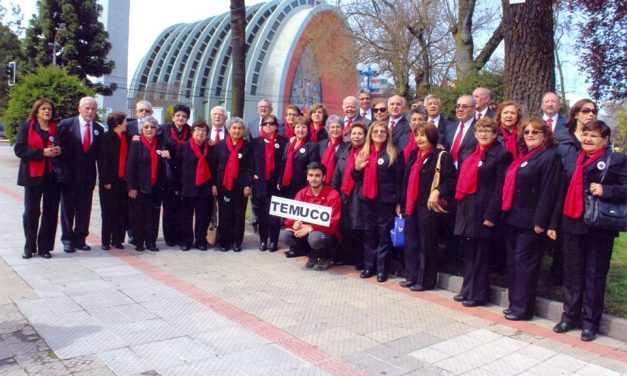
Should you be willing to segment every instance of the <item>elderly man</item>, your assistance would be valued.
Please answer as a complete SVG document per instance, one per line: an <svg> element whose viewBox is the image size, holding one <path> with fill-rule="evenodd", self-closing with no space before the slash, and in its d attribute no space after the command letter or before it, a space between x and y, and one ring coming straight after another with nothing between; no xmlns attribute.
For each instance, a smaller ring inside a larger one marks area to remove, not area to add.
<svg viewBox="0 0 627 376"><path fill-rule="evenodd" d="M225 138L227 133L226 130L225 125L227 118L227 113L225 108L221 106L216 106L212 108L210 113L211 123L211 127L208 136L208 140L210 145L214 145Z"/></svg>
<svg viewBox="0 0 627 376"><path fill-rule="evenodd" d="M476 104L475 109L475 119L479 120L484 117L495 117L495 112L490 107L491 96L491 92L487 88L483 87L478 87L474 90L472 95L474 99Z"/></svg>
<svg viewBox="0 0 627 376"><path fill-rule="evenodd" d="M439 143L442 143L446 135L446 132L449 127L453 127L456 125L454 122L450 121L441 115L441 101L439 97L430 94L425 97L424 102L425 109L428 115L428 121L433 123L437 127L440 134L440 139Z"/></svg>
<svg viewBox="0 0 627 376"><path fill-rule="evenodd" d="M543 95L541 106L542 114L542 119L545 120L550 127L554 134L558 129L566 128L567 123L567 119L563 116L558 113L561 107L561 102L559 98L556 93L552 92L548 92Z"/></svg>
<svg viewBox="0 0 627 376"><path fill-rule="evenodd" d="M387 102L387 107L389 116L388 121L388 125L392 137L392 141L395 146L402 149L409 139L411 132L408 122L404 115L406 103L405 99L398 95L392 95Z"/></svg>
<svg viewBox="0 0 627 376"><path fill-rule="evenodd" d="M264 116L268 115L273 113L273 107L272 102L266 99L261 99L258 103L257 108L257 112L258 116L254 119L247 122L249 133L249 140L259 137L262 132L262 127L261 123ZM280 129L283 127L279 127Z"/></svg>
<svg viewBox="0 0 627 376"><path fill-rule="evenodd" d="M86 243L89 227L93 192L96 181L96 160L100 141L104 133L104 128L95 121L98 105L96 100L91 97L84 97L80 99L78 110L78 116L61 120L59 123L60 145L64 151L62 155L63 161L62 165L64 180L61 189L61 216L62 234L61 239L66 253L73 253L77 249L87 251L91 249Z"/></svg>
<svg viewBox="0 0 627 376"><path fill-rule="evenodd" d="M343 120L344 127L342 135L345 142L350 142L348 131L352 123L358 121L365 122L367 126L369 124L369 120L361 116L362 115L358 112L359 106L359 102L357 97L353 96L348 96L344 98L342 103L342 107L344 115Z"/></svg>
<svg viewBox="0 0 627 376"><path fill-rule="evenodd" d="M458 122L457 126L448 127L446 134L446 139L444 144L449 151L458 169L460 169L463 161L475 151L477 141L474 134L475 114L475 109L476 103L474 97L470 95L462 95L457 101L455 108L455 112Z"/></svg>
<svg viewBox="0 0 627 376"><path fill-rule="evenodd" d="M359 110L361 117L369 120L370 122L372 119L372 112L371 107L372 99L371 95L369 91L365 89L361 89L358 94L359 104L360 109Z"/></svg>
<svg viewBox="0 0 627 376"><path fill-rule="evenodd" d="M136 120L130 121L127 125L127 129L126 133L128 138L132 138L135 135L139 134L138 124L138 120L146 116L152 116L153 112L153 108L150 102L146 100L141 100L137 102L135 108L135 112Z"/></svg>

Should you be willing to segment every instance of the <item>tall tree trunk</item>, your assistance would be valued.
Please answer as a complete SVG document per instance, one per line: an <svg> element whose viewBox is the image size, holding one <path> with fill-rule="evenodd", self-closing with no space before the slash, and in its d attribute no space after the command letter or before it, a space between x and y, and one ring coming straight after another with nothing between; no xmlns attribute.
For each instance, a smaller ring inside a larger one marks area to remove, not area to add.
<svg viewBox="0 0 627 376"><path fill-rule="evenodd" d="M459 79L468 76L473 69L473 64L474 44L472 34L472 19L475 7L476 0L458 0L457 21L451 31L455 42L455 53L457 77Z"/></svg>
<svg viewBox="0 0 627 376"><path fill-rule="evenodd" d="M552 1L540 0L528 0L522 4L514 4L510 5L508 0L502 0L503 10L503 28L505 44L504 98L516 101L521 104L527 114L533 114L539 112L543 93L555 90L555 60L554 25Z"/></svg>
<svg viewBox="0 0 627 376"><path fill-rule="evenodd" d="M245 40L246 18L245 0L231 0L231 36L232 58L232 96L231 111L232 115L240 117L243 115L245 100L245 63L246 59L245 52Z"/></svg>

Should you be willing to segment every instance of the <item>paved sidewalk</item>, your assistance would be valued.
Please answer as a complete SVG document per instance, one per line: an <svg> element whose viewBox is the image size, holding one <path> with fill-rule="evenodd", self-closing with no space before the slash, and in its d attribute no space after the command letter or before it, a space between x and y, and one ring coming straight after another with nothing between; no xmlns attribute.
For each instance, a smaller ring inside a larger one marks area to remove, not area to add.
<svg viewBox="0 0 627 376"><path fill-rule="evenodd" d="M508 322L502 318L501 307L465 308L452 301L452 294L443 290L415 294L399 287L396 281L361 280L351 267L335 267L325 273L305 269L303 259L286 259L281 253L258 252L254 235L248 233L243 253L192 250L185 253L159 243L160 253L99 250L99 206L95 195L90 242L93 251L64 254L58 246L51 260L37 258L22 260L22 188L15 185L18 161L8 146L0 146L0 275L0 375L404 375L627 375L627 344L604 336L592 343L581 343L578 331L559 336L551 331L554 322L537 318L529 322Z"/></svg>

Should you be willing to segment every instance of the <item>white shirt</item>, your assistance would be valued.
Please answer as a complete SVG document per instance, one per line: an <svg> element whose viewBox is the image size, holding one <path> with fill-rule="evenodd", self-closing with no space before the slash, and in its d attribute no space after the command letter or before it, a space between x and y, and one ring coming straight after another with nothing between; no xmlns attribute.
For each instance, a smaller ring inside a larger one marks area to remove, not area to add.
<svg viewBox="0 0 627 376"><path fill-rule="evenodd" d="M365 118L369 120L373 119L372 118L372 113L371 108L368 108L366 112L365 110L365 116L364 114L364 110L360 108L360 115Z"/></svg>
<svg viewBox="0 0 627 376"><path fill-rule="evenodd" d="M550 118L552 119L551 129L554 133L556 127L558 123L558 118L559 114L556 114L552 117L550 117L545 114L543 114L543 120L548 122L549 117Z"/></svg>
<svg viewBox="0 0 627 376"><path fill-rule="evenodd" d="M78 117L79 121L79 131L81 139L81 143L84 142L85 134L85 130L87 122L87 121L80 116ZM90 133L93 133L94 122L92 120L90 123ZM90 145L93 144L93 137L90 137Z"/></svg>
<svg viewBox="0 0 627 376"><path fill-rule="evenodd" d="M489 107L486 107L484 110L476 112L475 117L478 121L479 119L478 115L481 114L481 118L484 118L486 115L487 111Z"/></svg>
<svg viewBox="0 0 627 376"><path fill-rule="evenodd" d="M218 130L216 127L212 126L211 129L210 134L209 141L212 142L215 140L216 134L217 132L219 135L220 140L223 140L225 137L225 131L226 127L224 125Z"/></svg>
<svg viewBox="0 0 627 376"><path fill-rule="evenodd" d="M464 127L460 144L462 143L474 119L470 118L469 120L464 123ZM459 124L462 122L460 121L457 126L453 140L451 140L451 149L453 146L454 140L456 139L458 134L459 134L460 129Z"/></svg>
<svg viewBox="0 0 627 376"><path fill-rule="evenodd" d="M432 121L435 126L438 127L439 125L439 123L441 119L441 115L437 115L436 117L429 120L430 121Z"/></svg>

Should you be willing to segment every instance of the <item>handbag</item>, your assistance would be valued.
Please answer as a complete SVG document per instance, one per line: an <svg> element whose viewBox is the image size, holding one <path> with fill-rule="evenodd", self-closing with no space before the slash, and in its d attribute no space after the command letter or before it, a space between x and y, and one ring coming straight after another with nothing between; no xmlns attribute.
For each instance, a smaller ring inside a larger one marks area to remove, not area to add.
<svg viewBox="0 0 627 376"><path fill-rule="evenodd" d="M587 193L585 199L585 209L583 219L585 224L592 228L614 232L627 231L627 205L624 203L616 203L603 201L601 197ZM606 163L607 168L602 172L599 183L603 182L609 168L613 152L608 155Z"/></svg>
<svg viewBox="0 0 627 376"><path fill-rule="evenodd" d="M437 161L435 169L435 173L433 179L430 192L432 192L437 189L438 189L440 181L440 177L441 161L442 154L447 153L444 151L440 151ZM434 209L435 212L443 214L450 212L445 209L448 205L448 202L444 199L440 197L438 200L437 206Z"/></svg>
<svg viewBox="0 0 627 376"><path fill-rule="evenodd" d="M208 229L206 238L207 242L210 246L215 246L217 238L218 218L218 201L214 197L213 201L214 203L213 207L213 211L211 214L211 220Z"/></svg>
<svg viewBox="0 0 627 376"><path fill-rule="evenodd" d="M404 237L404 230L405 222L403 216L397 216L394 221L394 225L390 232L391 240L393 247L398 248L403 248L405 244Z"/></svg>

